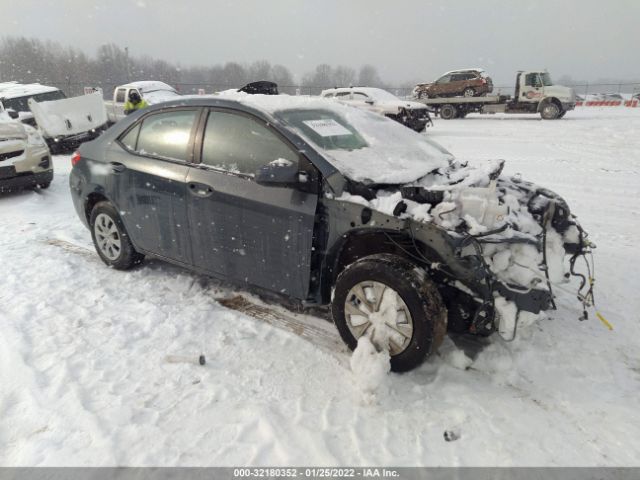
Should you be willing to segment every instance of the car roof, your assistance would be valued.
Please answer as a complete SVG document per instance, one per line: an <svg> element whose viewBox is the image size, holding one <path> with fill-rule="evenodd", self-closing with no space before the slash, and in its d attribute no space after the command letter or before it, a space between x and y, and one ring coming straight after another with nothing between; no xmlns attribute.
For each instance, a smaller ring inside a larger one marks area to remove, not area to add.
<svg viewBox="0 0 640 480"><path fill-rule="evenodd" d="M135 81L120 86L117 88L135 88L143 92L147 92L159 90L166 90L175 91L175 89L169 85L163 82L159 81Z"/></svg>
<svg viewBox="0 0 640 480"><path fill-rule="evenodd" d="M457 73L483 73L484 71L483 69L479 68L466 68L468 69L463 69L453 70L446 72L440 76L442 76Z"/></svg>
<svg viewBox="0 0 640 480"><path fill-rule="evenodd" d="M356 90L363 93L375 94L377 92L382 91L386 91L379 88L371 87L367 87L353 86L351 87L338 87L322 90L321 95L328 93L350 92Z"/></svg>
<svg viewBox="0 0 640 480"><path fill-rule="evenodd" d="M43 85L38 83L28 84L22 84L10 82L0 84L0 96L7 99L22 97L28 95L36 95L38 94L59 91L59 89L55 87Z"/></svg>

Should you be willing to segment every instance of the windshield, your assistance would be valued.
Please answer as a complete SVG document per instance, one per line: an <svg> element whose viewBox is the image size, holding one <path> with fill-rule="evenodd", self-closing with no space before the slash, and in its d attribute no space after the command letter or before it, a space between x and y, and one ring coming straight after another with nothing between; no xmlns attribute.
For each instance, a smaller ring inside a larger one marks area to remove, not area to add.
<svg viewBox="0 0 640 480"><path fill-rule="evenodd" d="M57 100L66 98L63 92L59 90L49 92L8 99L3 99L4 109L12 109L18 112L26 112L30 111L28 104L28 99L31 98L38 102Z"/></svg>
<svg viewBox="0 0 640 480"><path fill-rule="evenodd" d="M552 86L553 84L549 73L543 73L540 75L544 86Z"/></svg>
<svg viewBox="0 0 640 480"><path fill-rule="evenodd" d="M347 150L359 149L367 146L366 142L355 129L354 127L347 122L336 113L329 110L317 109L310 110L291 110L280 112L279 117L292 125L303 133L305 137L324 150L334 150L338 149Z"/></svg>
<svg viewBox="0 0 640 480"><path fill-rule="evenodd" d="M365 92L367 96L375 100L382 101L386 100L389 101L398 101L399 99L391 93L381 89L377 89L373 90L369 90Z"/></svg>
<svg viewBox="0 0 640 480"><path fill-rule="evenodd" d="M276 111L273 115L286 123L323 152L326 159L344 175L352 180L372 184L400 184L413 182L436 169L448 167L452 155L436 143L398 123L382 116L353 107L334 104L330 107L295 108Z"/></svg>

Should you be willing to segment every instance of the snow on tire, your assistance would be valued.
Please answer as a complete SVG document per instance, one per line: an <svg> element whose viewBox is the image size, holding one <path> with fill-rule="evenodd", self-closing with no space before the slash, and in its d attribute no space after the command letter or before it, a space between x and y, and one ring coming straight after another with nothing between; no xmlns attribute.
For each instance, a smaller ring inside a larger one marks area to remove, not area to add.
<svg viewBox="0 0 640 480"><path fill-rule="evenodd" d="M365 257L348 266L337 278L331 309L334 322L344 342L353 350L357 345L359 336L367 335L379 350L388 348L391 355L391 369L397 372L408 371L418 366L440 346L446 332L447 311L436 285L413 263L399 256L388 254L378 254Z"/></svg>

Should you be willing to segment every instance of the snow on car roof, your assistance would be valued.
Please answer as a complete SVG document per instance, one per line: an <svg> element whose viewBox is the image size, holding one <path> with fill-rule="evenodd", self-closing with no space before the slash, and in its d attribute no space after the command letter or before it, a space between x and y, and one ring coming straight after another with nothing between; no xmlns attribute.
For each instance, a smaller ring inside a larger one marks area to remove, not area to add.
<svg viewBox="0 0 640 480"><path fill-rule="evenodd" d="M23 84L8 82L4 84L0 84L0 96L7 99L15 98L30 95L36 95L38 94L59 91L59 89L55 87L43 85L37 83L31 84Z"/></svg>
<svg viewBox="0 0 640 480"><path fill-rule="evenodd" d="M399 184L412 182L439 168L446 168L454 157L442 147L431 140L394 121L373 113L329 99L318 97L279 95L253 95L242 93L226 93L217 97L227 98L266 112L277 118L283 118L278 114L290 110L307 110L319 113L316 121L324 120L322 112L337 114L328 122L337 122L336 128L355 129L366 142L366 147L349 150L337 148L325 149L300 128L288 123L301 136L320 149L327 160L345 176L357 182L380 184ZM309 116L301 122L310 125L315 120ZM319 136L325 137L326 133L318 131ZM340 121L344 121L347 125L340 125Z"/></svg>
<svg viewBox="0 0 640 480"><path fill-rule="evenodd" d="M470 72L484 72L484 69L480 68L466 68L464 69L459 69L453 70L446 72L441 75L446 75L455 73Z"/></svg>
<svg viewBox="0 0 640 480"><path fill-rule="evenodd" d="M327 89L321 92L321 95L325 95L326 93L349 92L359 92L363 93L372 98L378 100L399 100L398 98L386 90L380 88L370 87L339 87L335 88Z"/></svg>
<svg viewBox="0 0 640 480"><path fill-rule="evenodd" d="M129 88L134 88L138 89L142 93L146 93L154 91L168 91L177 92L174 88L167 84L163 82L157 81L137 81L122 85L122 87Z"/></svg>

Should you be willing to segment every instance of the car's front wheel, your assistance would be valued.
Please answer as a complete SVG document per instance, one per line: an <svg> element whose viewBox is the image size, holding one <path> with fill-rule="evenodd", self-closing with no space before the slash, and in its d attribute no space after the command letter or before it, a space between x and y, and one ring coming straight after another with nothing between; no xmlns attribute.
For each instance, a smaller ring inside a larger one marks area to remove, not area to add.
<svg viewBox="0 0 640 480"><path fill-rule="evenodd" d="M391 369L398 372L411 370L419 365L440 346L446 332L447 318L446 308L435 284L413 263L401 257L388 254L378 254L365 257L348 266L338 277L331 306L333 318L341 337L351 349L355 349L359 337L366 335L379 351L388 350L391 358Z"/></svg>
<svg viewBox="0 0 640 480"><path fill-rule="evenodd" d="M91 212L90 222L93 242L97 252L104 263L116 269L122 270L126 270L141 262L144 256L136 251L115 208L108 202L104 201L96 204Z"/></svg>

